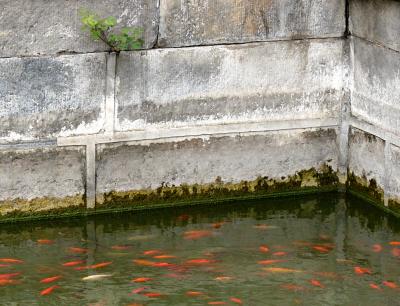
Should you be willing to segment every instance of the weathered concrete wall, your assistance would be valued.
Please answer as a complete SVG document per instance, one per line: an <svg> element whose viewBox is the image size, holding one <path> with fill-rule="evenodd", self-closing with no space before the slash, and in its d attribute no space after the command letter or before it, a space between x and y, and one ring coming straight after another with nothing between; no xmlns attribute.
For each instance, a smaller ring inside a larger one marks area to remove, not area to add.
<svg viewBox="0 0 400 306"><path fill-rule="evenodd" d="M1 0L0 27L0 57L24 56L33 55L45 55L69 52L95 52L109 50L103 42L93 42L88 34L82 34L79 12L80 8L87 8L103 17L113 16L117 18L120 24L124 26L139 26L145 29L144 35L145 43L144 48L151 48L155 43L157 37L158 23L158 0L123 0L117 1L108 0Z"/></svg>
<svg viewBox="0 0 400 306"><path fill-rule="evenodd" d="M344 95L344 86L347 70L345 56L344 41L340 39L295 41L194 48L158 50L122 53L118 60L116 93L117 107L116 130L121 131L161 126L175 127L193 125L278 120L315 119L338 118Z"/></svg>
<svg viewBox="0 0 400 306"><path fill-rule="evenodd" d="M288 0L238 0L234 1L218 0L190 1L172 0L160 0L160 27L158 45L162 47L170 47L228 43L237 43L283 39L285 40L311 38L330 37L342 37L345 30L345 1L339 0L319 0L315 1L305 0L292 1Z"/></svg>
<svg viewBox="0 0 400 306"><path fill-rule="evenodd" d="M53 57L12 58L0 59L0 142L8 142L49 138L54 138L61 136L96 133L100 132L104 124L104 114L106 67L106 54L98 54L72 55Z"/></svg>

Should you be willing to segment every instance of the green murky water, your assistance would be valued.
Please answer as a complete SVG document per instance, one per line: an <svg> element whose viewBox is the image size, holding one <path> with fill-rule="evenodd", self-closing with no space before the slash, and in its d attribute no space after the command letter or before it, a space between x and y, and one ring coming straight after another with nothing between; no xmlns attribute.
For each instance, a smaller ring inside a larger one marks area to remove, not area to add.
<svg viewBox="0 0 400 306"><path fill-rule="evenodd" d="M242 202L234 204L148 211L139 213L37 223L6 225L0 225L0 305L302 305L400 305L400 222L357 200L341 198L330 194L298 199L267 200L260 202Z"/></svg>

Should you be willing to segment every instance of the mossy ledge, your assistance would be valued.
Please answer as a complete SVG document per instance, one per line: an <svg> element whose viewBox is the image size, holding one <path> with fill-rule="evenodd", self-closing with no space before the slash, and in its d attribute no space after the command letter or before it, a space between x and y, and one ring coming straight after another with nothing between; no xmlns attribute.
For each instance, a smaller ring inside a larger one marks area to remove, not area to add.
<svg viewBox="0 0 400 306"><path fill-rule="evenodd" d="M361 195L365 198L367 198L383 206L384 204L384 191L377 183L375 179L368 180L365 176L360 177L356 175L348 169L348 176L346 186L347 184L347 190L354 192L352 193L357 193Z"/></svg>
<svg viewBox="0 0 400 306"><path fill-rule="evenodd" d="M80 216L136 210L150 209L163 207L184 206L203 204L213 204L244 200L275 197L294 196L306 194L337 191L339 182L337 173L329 166L324 164L318 170L314 168L300 171L291 176L274 179L266 177L259 177L253 181L244 181L237 183L225 183L218 176L214 183L201 185L197 184L192 185L170 186L164 184L155 190L146 190L122 192L113 192L97 195L98 201L95 209L86 209L84 205L84 196L71 197L64 199L49 198L35 199L31 201L16 200L0 203L0 223ZM10 211L10 206L19 203L14 210Z"/></svg>

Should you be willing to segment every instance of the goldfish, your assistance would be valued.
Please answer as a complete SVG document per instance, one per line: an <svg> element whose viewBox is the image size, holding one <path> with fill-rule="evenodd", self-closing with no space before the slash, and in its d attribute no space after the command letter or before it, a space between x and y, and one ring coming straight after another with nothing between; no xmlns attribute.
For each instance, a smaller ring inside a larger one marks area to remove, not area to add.
<svg viewBox="0 0 400 306"><path fill-rule="evenodd" d="M390 288L394 289L398 288L397 284L393 282L389 281L383 281L382 284Z"/></svg>
<svg viewBox="0 0 400 306"><path fill-rule="evenodd" d="M55 285L53 286L52 286L48 288L41 291L40 294L42 296L48 295L52 293L55 289L60 288L59 286Z"/></svg>
<svg viewBox="0 0 400 306"><path fill-rule="evenodd" d="M196 240L201 238L213 236L211 235L214 234L210 231L204 230L201 230L197 231L188 231L184 233L184 239L189 240Z"/></svg>
<svg viewBox="0 0 400 306"><path fill-rule="evenodd" d="M232 277L226 276L218 276L220 277L216 277L215 280L220 281L228 281L232 279Z"/></svg>
<svg viewBox="0 0 400 306"><path fill-rule="evenodd" d="M111 249L120 251L125 250L127 250L131 248L131 246L125 245L115 245L111 247Z"/></svg>
<svg viewBox="0 0 400 306"><path fill-rule="evenodd" d="M327 253L331 250L330 249L324 246L317 245L312 247L313 249L322 253Z"/></svg>
<svg viewBox="0 0 400 306"><path fill-rule="evenodd" d="M372 251L376 253L377 253L381 252L383 248L382 247L380 244L374 244L372 247Z"/></svg>
<svg viewBox="0 0 400 306"><path fill-rule="evenodd" d="M149 251L145 251L144 250L143 255L148 255L150 256L162 253L160 250L147 250Z"/></svg>
<svg viewBox="0 0 400 306"><path fill-rule="evenodd" d="M378 290L382 290L381 289L377 284L371 283L369 285L370 288Z"/></svg>
<svg viewBox="0 0 400 306"><path fill-rule="evenodd" d="M356 266L355 268L354 266L354 271L355 273L360 275L363 274L372 274L371 270L367 268L364 268Z"/></svg>
<svg viewBox="0 0 400 306"><path fill-rule="evenodd" d="M390 245L393 246L400 246L400 241L393 241L389 242Z"/></svg>
<svg viewBox="0 0 400 306"><path fill-rule="evenodd" d="M188 291L187 290L186 295L195 297L200 296L205 294L203 292L195 291Z"/></svg>
<svg viewBox="0 0 400 306"><path fill-rule="evenodd" d="M253 228L263 230L272 229L276 229L279 227L265 224L256 224L258 225L254 225Z"/></svg>
<svg viewBox="0 0 400 306"><path fill-rule="evenodd" d="M169 259L176 258L176 256L172 255L155 255L157 256L153 256L153 258L158 259Z"/></svg>
<svg viewBox="0 0 400 306"><path fill-rule="evenodd" d="M269 252L269 248L265 245L261 245L259 248L259 251L263 253L265 253Z"/></svg>
<svg viewBox="0 0 400 306"><path fill-rule="evenodd" d="M50 278L45 278L40 281L40 283L50 283L58 280L62 278L62 276L58 275L57 276L49 277Z"/></svg>
<svg viewBox="0 0 400 306"><path fill-rule="evenodd" d="M141 288L133 289L130 294L130 295L134 294L138 294L146 290L147 289L149 288L147 287L139 287Z"/></svg>
<svg viewBox="0 0 400 306"><path fill-rule="evenodd" d="M53 240L43 239L38 239L37 242L38 244L49 245L53 244L54 242Z"/></svg>
<svg viewBox="0 0 400 306"><path fill-rule="evenodd" d="M310 282L313 286L322 288L326 288L325 287L322 283L317 280L313 279L311 279Z"/></svg>
<svg viewBox="0 0 400 306"><path fill-rule="evenodd" d="M144 277L141 277L137 278L131 281L137 283L147 282L152 280L152 278Z"/></svg>
<svg viewBox="0 0 400 306"><path fill-rule="evenodd" d="M148 297L151 298L157 298L162 297L165 295L157 292L147 292L149 293L144 293L143 295Z"/></svg>
<svg viewBox="0 0 400 306"><path fill-rule="evenodd" d="M8 279L13 278L20 275L22 273L18 272L15 272L17 273L0 274L0 280L4 279Z"/></svg>
<svg viewBox="0 0 400 306"><path fill-rule="evenodd" d="M186 263L192 265L196 265L209 264L214 262L214 260L204 259L194 259L186 261Z"/></svg>
<svg viewBox="0 0 400 306"><path fill-rule="evenodd" d="M277 267L275 268L262 268L263 270L267 272L278 273L301 273L304 271L300 270L285 268L281 268Z"/></svg>
<svg viewBox="0 0 400 306"><path fill-rule="evenodd" d="M0 268L6 267L10 267L10 265L8 264L0 264Z"/></svg>
<svg viewBox="0 0 400 306"><path fill-rule="evenodd" d="M264 265L268 265L277 263L286 262L286 260L274 259L270 259L272 260L266 260L258 261L258 264Z"/></svg>
<svg viewBox="0 0 400 306"><path fill-rule="evenodd" d="M0 279L0 286L4 286L9 285L19 284L20 282L16 280L10 279Z"/></svg>
<svg viewBox="0 0 400 306"><path fill-rule="evenodd" d="M88 251L88 249L84 248L75 247L71 247L70 246L69 251L73 253L86 254Z"/></svg>
<svg viewBox="0 0 400 306"><path fill-rule="evenodd" d="M234 303L239 304L243 304L242 300L238 298L232 297L230 297L230 301L232 301Z"/></svg>
<svg viewBox="0 0 400 306"><path fill-rule="evenodd" d="M92 275L82 278L83 281L93 281L100 280L106 278L108 278L112 276L112 274L95 274L97 275Z"/></svg>
<svg viewBox="0 0 400 306"><path fill-rule="evenodd" d="M154 264L154 262L146 260L140 259L137 259L133 260L134 263L138 265L145 266L153 266Z"/></svg>
<svg viewBox="0 0 400 306"><path fill-rule="evenodd" d="M225 305L228 303L221 301L211 301L213 302L208 302L208 305Z"/></svg>
<svg viewBox="0 0 400 306"><path fill-rule="evenodd" d="M392 255L396 257L400 257L400 248L393 248L391 251Z"/></svg>
<svg viewBox="0 0 400 306"><path fill-rule="evenodd" d="M0 258L0 262L14 264L21 264L25 262L23 261L18 259L10 258Z"/></svg>
<svg viewBox="0 0 400 306"><path fill-rule="evenodd" d="M287 255L287 253L282 251L278 252L275 252L271 255L276 256L283 256Z"/></svg>
<svg viewBox="0 0 400 306"><path fill-rule="evenodd" d="M74 261L63 263L62 266L67 267L77 266L78 265L83 264L86 262L82 260L77 260L79 261Z"/></svg>
<svg viewBox="0 0 400 306"><path fill-rule="evenodd" d="M92 269L102 268L108 266L112 264L112 262L102 262L104 263L95 264L90 266L88 266Z"/></svg>

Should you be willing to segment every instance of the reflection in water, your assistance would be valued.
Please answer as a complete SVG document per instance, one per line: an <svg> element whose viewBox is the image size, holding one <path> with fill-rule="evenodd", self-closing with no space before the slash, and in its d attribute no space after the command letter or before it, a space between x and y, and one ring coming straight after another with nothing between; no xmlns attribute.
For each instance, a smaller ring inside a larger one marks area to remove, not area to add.
<svg viewBox="0 0 400 306"><path fill-rule="evenodd" d="M1 305L236 305L397 305L400 292L400 226L399 221L356 199L339 197L335 193L298 199L267 200L254 202L239 202L234 204L154 210L138 213L98 216L89 218L0 226L0 283Z"/></svg>

